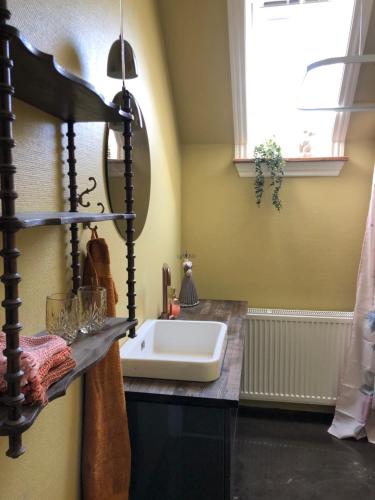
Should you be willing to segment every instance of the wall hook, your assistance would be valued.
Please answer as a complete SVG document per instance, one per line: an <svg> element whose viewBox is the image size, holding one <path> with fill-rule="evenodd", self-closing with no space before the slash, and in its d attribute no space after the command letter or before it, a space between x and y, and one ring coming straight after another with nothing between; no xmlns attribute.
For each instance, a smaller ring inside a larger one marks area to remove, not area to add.
<svg viewBox="0 0 375 500"><path fill-rule="evenodd" d="M83 192L78 195L78 204L86 208L90 206L92 204L88 201L84 203L83 201L83 197L96 189L97 185L97 182L95 178L94 177L90 177L87 179L93 183L93 186L90 188L85 189Z"/></svg>
<svg viewBox="0 0 375 500"><path fill-rule="evenodd" d="M96 224L94 227L92 227L90 222L86 222L84 223L83 224L83 229L88 229L92 230L97 231L98 228ZM101 209L99 213L104 213L105 209L104 205L100 202L98 202L97 205Z"/></svg>
<svg viewBox="0 0 375 500"><path fill-rule="evenodd" d="M83 201L83 197L87 195L96 189L97 185L97 180L93 177L89 177L88 180L93 183L92 187L86 189L79 194L77 200L79 205L85 208L90 207L91 205L90 201L85 202ZM90 222L87 222L83 223L83 229L86 229L97 230L97 226L92 227ZM99 213L103 213L105 212L105 208L103 203L99 202L98 201L97 206L101 208Z"/></svg>

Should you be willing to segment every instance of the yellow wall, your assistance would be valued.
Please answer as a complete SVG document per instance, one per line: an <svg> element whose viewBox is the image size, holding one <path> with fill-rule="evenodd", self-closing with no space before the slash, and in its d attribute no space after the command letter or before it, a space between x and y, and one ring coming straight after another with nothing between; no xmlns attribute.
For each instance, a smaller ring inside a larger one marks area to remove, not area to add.
<svg viewBox="0 0 375 500"><path fill-rule="evenodd" d="M340 309L353 309L356 276L368 204L375 143L357 138L346 147L350 160L339 178L285 178L282 192L283 210L279 214L272 208L268 192L260 209L256 208L251 179L240 179L232 163L233 151L231 122L228 53L226 38L226 6L224 0L192 1L159 0L164 28L168 25L172 31L165 34L171 64L175 66L175 87L176 107L182 117L180 127L182 143L201 142L184 146L182 152L183 174L182 209L183 247L195 254L194 274L199 296L211 298L247 299L252 306ZM175 284L179 287L180 219L181 213L180 156L163 47L155 3L151 0L125 0L126 36L135 48L141 76L128 85L141 105L149 133L152 168L152 184L149 216L144 230L136 245L138 315L140 320L157 315L161 307L161 265L166 260L171 266ZM19 27L37 48L54 54L62 66L90 81L109 99L119 90L119 82L106 78L106 59L109 48L119 31L118 0L58 0L21 2L9 0L13 24ZM39 499L72 500L78 497L80 406L80 383L76 382L65 397L48 406L24 437L27 453L16 462L4 457L7 441L0 437L0 500L35 500ZM15 107L17 115L15 160L19 170L17 188L20 194L19 210L59 210L67 199L66 159L64 129L58 121L18 101ZM21 283L20 294L24 302L21 313L25 334L44 328L44 302L47 294L69 287L69 236L64 228L51 227L25 231L19 234ZM103 124L77 125L77 153L80 185L84 188L91 174L101 182L96 192L89 197L94 208L97 201L103 201L108 209L103 176ZM100 233L110 244L112 268L120 295L118 314L125 314L124 246L112 222L100 224ZM188 26L204 34L204 45L189 35ZM186 46L185 58L173 51L178 41ZM203 53L210 61L200 65L198 55ZM205 9L206 15L196 16L196 7ZM83 247L88 232L82 235ZM181 15L182 7L190 16ZM179 12L179 24L173 21ZM195 87L190 86L189 75Z"/></svg>
<svg viewBox="0 0 375 500"><path fill-rule="evenodd" d="M268 188L260 209L256 206L253 187L254 179L240 178L232 162L233 145L184 145L183 150L183 247L195 254L194 277L200 297L247 300L252 307L276 307L285 308L353 310L356 279L370 192L372 171L375 156L374 141L357 141L347 144L346 152L350 158L339 177L285 178L281 193L283 207L279 214L272 206Z"/></svg>
<svg viewBox="0 0 375 500"><path fill-rule="evenodd" d="M253 179L240 179L232 163L233 154L233 128L227 9L227 0L158 0L158 4L163 30L181 141L183 165L183 246L197 256L194 262L194 275L200 297L212 298L246 299L250 305L299 308L353 309L356 278L371 183L371 174L374 161L375 113L353 113L348 134L347 153L351 158L339 178L285 178L282 190L283 210L278 214L270 204L270 196L267 192L261 208L257 208L252 187ZM368 90L373 91L371 75L361 70L356 98L369 97ZM372 15L365 53L372 53L375 47L375 15Z"/></svg>
<svg viewBox="0 0 375 500"><path fill-rule="evenodd" d="M125 2L126 22L126 36L133 46L138 60L140 77L128 84L141 106L149 133L152 169L152 183L149 215L145 228L136 245L137 313L141 321L147 317L156 317L161 307L161 266L165 260L170 263L177 287L180 263L176 257L180 250L180 158L165 62L157 16L153 0L130 0ZM109 101L120 88L120 81L106 78L106 60L109 49L119 32L119 0L57 0L20 2L16 0L9 0L9 7L13 14L12 23L23 31L29 41L41 50L55 54L58 62L63 66L93 83ZM38 500L42 499L73 500L78 497L80 429L80 384L78 380L69 390L65 397L46 407L33 427L23 435L27 452L24 456L14 461L4 456L7 445L6 438L0 438L0 500ZM19 210L59 210L67 198L66 153L62 147L66 146L65 129L58 120L18 101L15 107L17 115L15 130L16 143L15 160L18 168L17 186L20 196L18 203ZM45 296L50 293L65 290L70 283L68 235L65 228L52 227L25 231L19 234L18 243L23 255L18 259L22 276L20 293L24 303L20 311L25 333L29 334L44 328ZM88 183L87 179L91 174L99 180L99 188L89 197L94 211L97 201L103 201L108 209L103 176L103 124L83 124L76 127L76 143L80 186L84 189ZM99 232L109 243L112 261L112 270L121 297L116 313L125 315L125 248L112 222L100 224ZM88 236L86 231L83 240Z"/></svg>
<svg viewBox="0 0 375 500"><path fill-rule="evenodd" d="M232 103L227 14L227 0L157 0L157 6L159 11L171 80L181 142L185 144L200 144L233 143Z"/></svg>

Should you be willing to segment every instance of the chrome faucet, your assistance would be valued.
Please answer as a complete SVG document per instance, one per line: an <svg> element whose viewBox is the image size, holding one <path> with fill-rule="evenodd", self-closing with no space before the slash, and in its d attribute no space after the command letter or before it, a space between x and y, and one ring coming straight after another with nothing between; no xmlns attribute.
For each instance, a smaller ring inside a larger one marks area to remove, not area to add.
<svg viewBox="0 0 375 500"><path fill-rule="evenodd" d="M171 274L170 267L165 262L162 267L162 292L163 304L163 308L162 312L160 316L161 319L169 319L168 302L168 288L171 284Z"/></svg>

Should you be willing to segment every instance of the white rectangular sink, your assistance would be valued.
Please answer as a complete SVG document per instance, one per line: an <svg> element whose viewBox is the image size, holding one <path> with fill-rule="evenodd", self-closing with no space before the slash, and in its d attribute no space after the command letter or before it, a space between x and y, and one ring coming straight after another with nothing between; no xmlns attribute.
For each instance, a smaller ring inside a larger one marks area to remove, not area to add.
<svg viewBox="0 0 375 500"><path fill-rule="evenodd" d="M137 331L137 337L128 339L121 348L120 352L123 374L128 377L140 377L190 381L209 382L219 378L227 344L227 325L221 322L203 321L155 320L146 320Z"/></svg>

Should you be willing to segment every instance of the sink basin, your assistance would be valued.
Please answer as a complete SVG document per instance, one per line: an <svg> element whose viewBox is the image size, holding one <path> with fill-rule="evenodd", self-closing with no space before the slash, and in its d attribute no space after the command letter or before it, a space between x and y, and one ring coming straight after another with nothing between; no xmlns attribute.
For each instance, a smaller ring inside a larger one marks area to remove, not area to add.
<svg viewBox="0 0 375 500"><path fill-rule="evenodd" d="M154 320L146 320L137 331L137 337L128 339L121 348L120 352L123 374L128 377L140 377L190 381L209 382L219 378L227 344L227 325L221 322L203 321Z"/></svg>

